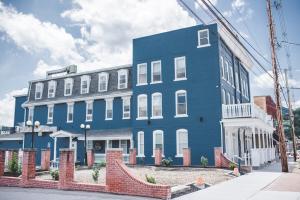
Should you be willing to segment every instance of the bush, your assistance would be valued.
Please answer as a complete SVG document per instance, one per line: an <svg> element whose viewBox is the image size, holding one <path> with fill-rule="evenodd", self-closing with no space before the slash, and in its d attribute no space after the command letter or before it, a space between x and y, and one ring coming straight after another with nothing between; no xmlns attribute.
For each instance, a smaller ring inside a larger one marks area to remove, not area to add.
<svg viewBox="0 0 300 200"><path fill-rule="evenodd" d="M233 163L230 163L229 165L229 169L231 170L235 170L233 169L237 166Z"/></svg>
<svg viewBox="0 0 300 200"><path fill-rule="evenodd" d="M106 167L106 162L105 161L101 161L100 163L100 167Z"/></svg>
<svg viewBox="0 0 300 200"><path fill-rule="evenodd" d="M99 168L95 167L93 170L92 175L92 179L93 177L94 182L98 182L99 174Z"/></svg>
<svg viewBox="0 0 300 200"><path fill-rule="evenodd" d="M12 174L16 174L19 170L18 160L18 156L16 152L13 152L12 159L13 160L8 161L8 168L9 172L14 173Z"/></svg>
<svg viewBox="0 0 300 200"><path fill-rule="evenodd" d="M170 157L166 159L163 159L162 161L162 165L166 167L171 166L171 165L173 161L171 157Z"/></svg>
<svg viewBox="0 0 300 200"><path fill-rule="evenodd" d="M201 157L201 166L205 168L206 166L207 168L208 163L208 159L206 157L202 156Z"/></svg>
<svg viewBox="0 0 300 200"><path fill-rule="evenodd" d="M156 181L154 177L150 176L149 176L146 174L145 176L148 183L156 184Z"/></svg>
<svg viewBox="0 0 300 200"><path fill-rule="evenodd" d="M59 170L52 170L51 169L50 174L53 180L59 180Z"/></svg>

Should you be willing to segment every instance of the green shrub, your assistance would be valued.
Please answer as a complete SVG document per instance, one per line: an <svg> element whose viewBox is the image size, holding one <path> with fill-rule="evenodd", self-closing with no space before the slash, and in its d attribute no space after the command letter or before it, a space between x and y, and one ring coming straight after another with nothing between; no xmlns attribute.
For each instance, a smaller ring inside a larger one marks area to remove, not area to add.
<svg viewBox="0 0 300 200"><path fill-rule="evenodd" d="M166 167L171 166L171 165L173 161L171 157L170 157L166 159L163 159L162 161L162 165Z"/></svg>
<svg viewBox="0 0 300 200"><path fill-rule="evenodd" d="M59 170L52 170L51 169L50 174L53 180L59 180Z"/></svg>
<svg viewBox="0 0 300 200"><path fill-rule="evenodd" d="M100 167L106 167L106 162L105 161L101 161L100 163Z"/></svg>
<svg viewBox="0 0 300 200"><path fill-rule="evenodd" d="M149 176L146 174L145 176L148 183L156 184L156 181L154 177L150 176Z"/></svg>
<svg viewBox="0 0 300 200"><path fill-rule="evenodd" d="M231 170L235 170L233 169L237 166L233 163L230 163L229 165L229 169Z"/></svg>
<svg viewBox="0 0 300 200"><path fill-rule="evenodd" d="M93 170L92 175L92 179L93 177L94 182L98 182L99 174L99 168L95 167Z"/></svg>
<svg viewBox="0 0 300 200"><path fill-rule="evenodd" d="M206 166L207 168L208 163L208 159L206 157L202 156L201 157L201 166L205 168Z"/></svg>
<svg viewBox="0 0 300 200"><path fill-rule="evenodd" d="M14 173L12 174L16 174L17 173L19 168L18 161L18 156L16 152L13 152L12 159L8 161L8 168L9 172Z"/></svg>

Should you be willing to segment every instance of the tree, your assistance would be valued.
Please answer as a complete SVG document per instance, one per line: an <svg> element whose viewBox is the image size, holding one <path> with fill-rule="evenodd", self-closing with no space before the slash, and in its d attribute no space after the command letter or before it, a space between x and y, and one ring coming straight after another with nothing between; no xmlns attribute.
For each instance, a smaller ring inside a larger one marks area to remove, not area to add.
<svg viewBox="0 0 300 200"><path fill-rule="evenodd" d="M295 132L296 136L300 137L300 108L298 108L293 112L294 114L294 118Z"/></svg>

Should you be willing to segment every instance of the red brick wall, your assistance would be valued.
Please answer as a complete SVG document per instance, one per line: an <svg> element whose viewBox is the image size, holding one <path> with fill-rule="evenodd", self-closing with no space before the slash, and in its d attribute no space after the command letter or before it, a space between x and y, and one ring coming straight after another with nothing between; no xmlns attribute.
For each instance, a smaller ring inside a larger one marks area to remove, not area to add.
<svg viewBox="0 0 300 200"><path fill-rule="evenodd" d="M0 176L3 176L4 175L5 163L5 151L4 150L0 150Z"/></svg>
<svg viewBox="0 0 300 200"><path fill-rule="evenodd" d="M74 166L75 168L74 161L74 150L68 149L60 149L60 153L59 170L59 186L62 190L63 189L68 186L67 185L68 182L73 182L74 180Z"/></svg>
<svg viewBox="0 0 300 200"><path fill-rule="evenodd" d="M215 167L222 168L228 168L230 167L230 163L234 163L233 162L226 158L223 153L222 148L223 147L215 147L214 150L215 163ZM237 166L235 163L234 164Z"/></svg>
<svg viewBox="0 0 300 200"><path fill-rule="evenodd" d="M183 151L183 166L184 166L186 167L191 165L191 149L189 148L184 148Z"/></svg>
<svg viewBox="0 0 300 200"><path fill-rule="evenodd" d="M130 165L136 165L136 148L132 148L131 150L130 148L129 162Z"/></svg>
<svg viewBox="0 0 300 200"><path fill-rule="evenodd" d="M46 148L48 149L42 149L41 152L41 169L44 170L48 171L50 168L50 148Z"/></svg>
<svg viewBox="0 0 300 200"><path fill-rule="evenodd" d="M160 148L156 148L158 149L155 149L155 164L156 166L160 166L162 162L162 150Z"/></svg>
<svg viewBox="0 0 300 200"><path fill-rule="evenodd" d="M23 150L23 154L22 177L22 181L26 182L27 181L30 179L34 179L35 177L35 173L36 167L35 162L36 150L34 149L25 149Z"/></svg>
<svg viewBox="0 0 300 200"><path fill-rule="evenodd" d="M92 168L94 164L95 160L94 152L93 149L89 149L88 151L87 149L87 162L88 168Z"/></svg>

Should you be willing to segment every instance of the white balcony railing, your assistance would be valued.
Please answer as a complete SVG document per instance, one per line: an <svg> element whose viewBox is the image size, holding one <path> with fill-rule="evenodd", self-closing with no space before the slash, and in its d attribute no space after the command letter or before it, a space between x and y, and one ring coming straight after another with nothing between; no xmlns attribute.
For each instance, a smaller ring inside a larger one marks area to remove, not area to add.
<svg viewBox="0 0 300 200"><path fill-rule="evenodd" d="M34 129L34 132L55 132L57 131L57 127L56 126L52 126L40 125L39 127ZM28 132L32 132L32 127L25 126L25 123L19 123L18 126L15 127L16 132L24 133Z"/></svg>
<svg viewBox="0 0 300 200"><path fill-rule="evenodd" d="M238 104L222 105L222 113L223 119L242 118L257 118L263 120L263 121L271 126L273 126L272 117L266 113L266 112L256 105L252 103L245 103L241 104Z"/></svg>

